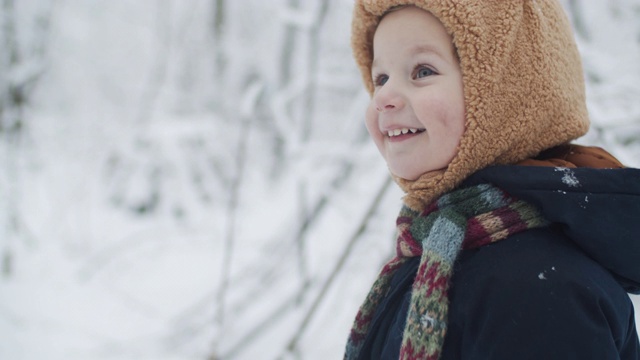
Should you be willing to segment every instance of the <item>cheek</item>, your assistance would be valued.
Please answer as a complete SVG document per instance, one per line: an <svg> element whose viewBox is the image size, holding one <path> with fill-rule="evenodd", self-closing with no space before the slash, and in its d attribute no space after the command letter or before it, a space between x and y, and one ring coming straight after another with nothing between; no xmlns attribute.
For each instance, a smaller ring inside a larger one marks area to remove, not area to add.
<svg viewBox="0 0 640 360"><path fill-rule="evenodd" d="M454 88L453 92L456 96L452 96L453 102L452 104L454 121L455 121L460 137L464 133L466 120L465 100L462 82L462 79L460 79L458 85Z"/></svg>
<svg viewBox="0 0 640 360"><path fill-rule="evenodd" d="M430 99L432 101L423 101L420 106L420 113L419 117L424 126L429 130L430 129L435 132L442 132L442 135L453 136L460 137L464 131L465 117L464 103L454 100L453 102L451 98L438 97Z"/></svg>
<svg viewBox="0 0 640 360"><path fill-rule="evenodd" d="M378 122L378 113L375 109L375 106L371 103L366 110L365 119L365 124L370 136L374 141L377 146L380 147L383 141L383 137L379 129Z"/></svg>
<svg viewBox="0 0 640 360"><path fill-rule="evenodd" d="M465 129L466 117L466 113L464 103L464 99L465 98L461 97L460 101L455 104L454 109L455 109L452 115L452 120L454 123L453 127L458 135L458 141L464 133Z"/></svg>

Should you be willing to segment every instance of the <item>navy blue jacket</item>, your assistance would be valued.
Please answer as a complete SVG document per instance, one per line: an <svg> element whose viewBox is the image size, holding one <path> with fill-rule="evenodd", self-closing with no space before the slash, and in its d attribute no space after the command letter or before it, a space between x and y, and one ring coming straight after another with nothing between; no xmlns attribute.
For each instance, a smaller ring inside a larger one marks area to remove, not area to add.
<svg viewBox="0 0 640 360"><path fill-rule="evenodd" d="M519 233L499 242L476 249L463 251L456 262L449 292L450 303L448 328L441 360L457 359L543 359L547 360L590 359L640 359L640 346L635 324L633 306L626 292L640 293L640 169L603 170L582 168L568 170L556 168L515 166L495 166L483 170L470 177L462 186L491 182L516 197L538 206L552 226ZM395 275L390 290L375 315L360 359L397 359L409 304L411 287L420 258L409 260Z"/></svg>

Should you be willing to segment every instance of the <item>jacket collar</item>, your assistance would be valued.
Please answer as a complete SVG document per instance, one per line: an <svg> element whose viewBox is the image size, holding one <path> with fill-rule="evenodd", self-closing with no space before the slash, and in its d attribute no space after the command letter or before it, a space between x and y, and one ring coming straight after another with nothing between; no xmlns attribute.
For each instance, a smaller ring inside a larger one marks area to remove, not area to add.
<svg viewBox="0 0 640 360"><path fill-rule="evenodd" d="M538 207L546 219L555 224L559 225L563 232L586 253L614 275L620 284L630 293L640 293L640 205L640 169L609 169L519 166L495 166L484 169L474 174L464 182L463 187L483 183L491 183L517 198L528 202Z"/></svg>

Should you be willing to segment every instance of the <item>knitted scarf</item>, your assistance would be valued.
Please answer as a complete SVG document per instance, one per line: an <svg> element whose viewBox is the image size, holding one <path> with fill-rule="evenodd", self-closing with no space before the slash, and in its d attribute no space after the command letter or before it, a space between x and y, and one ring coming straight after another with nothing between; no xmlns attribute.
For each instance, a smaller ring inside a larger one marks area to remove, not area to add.
<svg viewBox="0 0 640 360"><path fill-rule="evenodd" d="M446 332L448 315L448 289L454 263L461 249L471 249L498 241L518 232L543 226L547 223L532 205L514 198L492 185L482 184L446 193L420 213L403 206L397 221L398 233L395 257L384 266L357 315L347 343L345 359L357 359L361 350L377 307L388 291L390 282L396 270L411 257L420 256L420 262L413 285L409 309L401 346L400 359L422 359L435 360L439 358Z"/></svg>

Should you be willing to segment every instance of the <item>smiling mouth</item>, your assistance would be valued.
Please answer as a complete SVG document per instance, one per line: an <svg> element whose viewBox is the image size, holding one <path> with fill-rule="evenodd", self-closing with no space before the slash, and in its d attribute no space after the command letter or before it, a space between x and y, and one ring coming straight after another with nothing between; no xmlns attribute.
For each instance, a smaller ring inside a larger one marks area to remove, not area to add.
<svg viewBox="0 0 640 360"><path fill-rule="evenodd" d="M400 129L396 129L387 131L387 136L390 138L398 137L403 135L412 134L410 135L421 133L425 131L425 129L409 128L398 128Z"/></svg>

